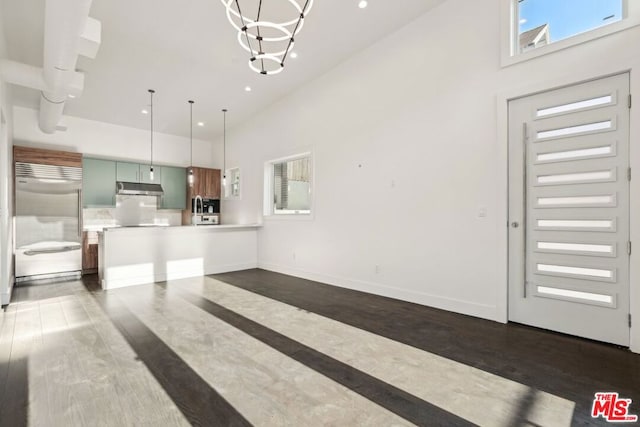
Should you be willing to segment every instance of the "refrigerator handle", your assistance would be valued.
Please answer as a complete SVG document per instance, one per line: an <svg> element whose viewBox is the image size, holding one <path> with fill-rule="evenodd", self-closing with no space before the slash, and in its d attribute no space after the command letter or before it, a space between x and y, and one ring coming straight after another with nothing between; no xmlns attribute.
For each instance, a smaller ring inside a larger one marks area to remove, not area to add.
<svg viewBox="0 0 640 427"><path fill-rule="evenodd" d="M83 204L82 199L82 191L83 190L79 189L77 190L78 194L78 235L82 240L83 219L83 212L82 208Z"/></svg>

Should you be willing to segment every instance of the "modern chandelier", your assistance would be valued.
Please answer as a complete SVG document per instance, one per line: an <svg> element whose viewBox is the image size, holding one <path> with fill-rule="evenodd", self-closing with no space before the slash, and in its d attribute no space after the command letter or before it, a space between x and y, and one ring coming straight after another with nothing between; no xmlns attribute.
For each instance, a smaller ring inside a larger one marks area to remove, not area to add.
<svg viewBox="0 0 640 427"><path fill-rule="evenodd" d="M295 37L302 29L305 18L313 6L313 0L244 0L220 0L225 6L228 20L237 31L238 41L244 50L250 53L249 67L255 72L265 75L277 74L283 71L285 62L294 47Z"/></svg>

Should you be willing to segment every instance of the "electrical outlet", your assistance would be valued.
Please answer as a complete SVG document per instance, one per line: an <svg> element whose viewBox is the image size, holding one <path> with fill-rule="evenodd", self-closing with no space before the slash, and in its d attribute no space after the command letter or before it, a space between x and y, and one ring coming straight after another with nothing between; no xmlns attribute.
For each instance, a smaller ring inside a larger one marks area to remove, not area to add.
<svg viewBox="0 0 640 427"><path fill-rule="evenodd" d="M375 265L375 274L379 274L380 270L379 265Z"/></svg>

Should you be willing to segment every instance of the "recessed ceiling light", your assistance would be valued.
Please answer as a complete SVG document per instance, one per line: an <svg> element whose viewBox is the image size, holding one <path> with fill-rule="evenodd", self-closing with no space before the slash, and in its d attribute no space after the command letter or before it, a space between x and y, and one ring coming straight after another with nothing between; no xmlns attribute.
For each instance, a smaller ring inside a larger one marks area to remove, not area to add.
<svg viewBox="0 0 640 427"><path fill-rule="evenodd" d="M142 108L141 113L146 115L147 113L148 115L148 110L144 109L143 110Z"/></svg>
<svg viewBox="0 0 640 427"><path fill-rule="evenodd" d="M77 98L76 97L76 96L72 94L70 94L67 96L71 99Z"/></svg>
<svg viewBox="0 0 640 427"><path fill-rule="evenodd" d="M198 122L197 124L198 126L203 127L204 126L204 122Z"/></svg>
<svg viewBox="0 0 640 427"><path fill-rule="evenodd" d="M245 89L246 92L251 92L252 90L253 89L249 86L246 86Z"/></svg>
<svg viewBox="0 0 640 427"><path fill-rule="evenodd" d="M365 0L361 0L358 4L358 7L362 9L366 8L368 4L369 3Z"/></svg>
<svg viewBox="0 0 640 427"><path fill-rule="evenodd" d="M295 52L291 52L290 57L294 59L298 57L298 54Z"/></svg>

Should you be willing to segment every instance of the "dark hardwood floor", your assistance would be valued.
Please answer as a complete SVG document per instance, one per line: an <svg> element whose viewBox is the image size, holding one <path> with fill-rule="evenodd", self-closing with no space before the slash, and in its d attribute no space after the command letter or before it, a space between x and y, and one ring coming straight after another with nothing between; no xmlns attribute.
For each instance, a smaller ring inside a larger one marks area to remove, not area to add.
<svg viewBox="0 0 640 427"><path fill-rule="evenodd" d="M591 423L590 411L595 392L616 390L622 396L633 399L635 412L640 413L640 356L622 348L516 324L502 324L378 296L350 290L262 270L249 270L210 276L235 286L418 348L564 398L576 403L573 422L578 425ZM526 419L526 399L521 408L520 418Z"/></svg>
<svg viewBox="0 0 640 427"><path fill-rule="evenodd" d="M589 416L595 392L613 391L633 400L631 414L640 414L640 356L626 349L515 324L502 324L257 269L113 290L102 292L94 275L81 280L15 288L14 301L0 316L0 426L45 425L270 425L504 425L508 426L557 425L607 425L607 421Z"/></svg>
<svg viewBox="0 0 640 427"><path fill-rule="evenodd" d="M191 425L198 426L218 425L223 426L252 426L247 420L214 389L195 372L183 359L155 334L133 313L122 303L107 293L96 294L96 299L133 350L176 405Z"/></svg>
<svg viewBox="0 0 640 427"><path fill-rule="evenodd" d="M284 354L370 400L418 426L469 426L473 424L457 416L412 395L402 390L322 353L246 318L207 299L191 293L183 293L182 297L205 311Z"/></svg>

